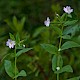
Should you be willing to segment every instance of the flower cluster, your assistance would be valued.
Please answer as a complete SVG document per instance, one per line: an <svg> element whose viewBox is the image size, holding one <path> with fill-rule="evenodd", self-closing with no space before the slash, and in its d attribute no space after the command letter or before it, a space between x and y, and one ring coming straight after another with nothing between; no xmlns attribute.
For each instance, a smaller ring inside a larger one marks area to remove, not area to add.
<svg viewBox="0 0 80 80"><path fill-rule="evenodd" d="M64 12L68 14L72 13L73 12L73 8L72 10L70 6L67 6L63 8ZM46 18L48 19L44 21L45 26L49 27L50 23L50 21L49 17ZM59 15L57 14L56 14L57 16Z"/></svg>

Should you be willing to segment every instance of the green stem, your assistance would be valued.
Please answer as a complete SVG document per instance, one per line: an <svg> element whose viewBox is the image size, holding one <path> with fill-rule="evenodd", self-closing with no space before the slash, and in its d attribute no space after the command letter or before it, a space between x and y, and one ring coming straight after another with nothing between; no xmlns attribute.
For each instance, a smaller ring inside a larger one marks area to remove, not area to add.
<svg viewBox="0 0 80 80"><path fill-rule="evenodd" d="M61 46L62 38L60 37L59 49L61 48Z"/></svg>
<svg viewBox="0 0 80 80"><path fill-rule="evenodd" d="M59 48L60 50L61 47L62 37L61 38L62 34L60 37ZM62 31L63 33L63 28L64 26L62 24Z"/></svg>
<svg viewBox="0 0 80 80"><path fill-rule="evenodd" d="M62 37L60 36L59 46L59 50L58 55L60 54L61 45L62 41ZM57 65L59 68L59 58L57 61ZM57 73L57 80L59 80L59 73ZM63 32L63 27L64 27L62 24L62 30Z"/></svg>
<svg viewBox="0 0 80 80"><path fill-rule="evenodd" d="M17 59L16 54L16 45L15 48L15 77L16 75L16 63ZM17 80L17 78L14 79Z"/></svg>
<svg viewBox="0 0 80 80"><path fill-rule="evenodd" d="M57 80L59 80L59 73L57 73Z"/></svg>

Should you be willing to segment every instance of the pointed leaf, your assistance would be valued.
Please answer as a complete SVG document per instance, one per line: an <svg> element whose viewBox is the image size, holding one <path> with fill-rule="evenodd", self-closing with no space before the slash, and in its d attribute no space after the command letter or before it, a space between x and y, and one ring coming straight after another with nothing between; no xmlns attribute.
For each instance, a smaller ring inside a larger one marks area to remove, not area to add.
<svg viewBox="0 0 80 80"><path fill-rule="evenodd" d="M63 50L75 47L80 47L80 45L77 43L72 41L68 41L66 42L61 46L61 50Z"/></svg>
<svg viewBox="0 0 80 80"><path fill-rule="evenodd" d="M57 58L58 64L58 65L61 69L63 65L63 60L61 55L58 55L58 60Z"/></svg>
<svg viewBox="0 0 80 80"><path fill-rule="evenodd" d="M67 17L72 18L72 15L70 14L67 15L69 16Z"/></svg>
<svg viewBox="0 0 80 80"><path fill-rule="evenodd" d="M15 40L14 34L13 36L11 33L10 33L9 32L10 39Z"/></svg>
<svg viewBox="0 0 80 80"><path fill-rule="evenodd" d="M80 80L80 76L78 77L76 77L68 79L66 80Z"/></svg>
<svg viewBox="0 0 80 80"><path fill-rule="evenodd" d="M20 56L21 54L26 52L32 49L33 48L26 48L17 52L16 57Z"/></svg>
<svg viewBox="0 0 80 80"><path fill-rule="evenodd" d="M23 28L26 18L24 16L21 20L21 24L22 28Z"/></svg>
<svg viewBox="0 0 80 80"><path fill-rule="evenodd" d="M65 13L61 16L60 21L65 21L67 16L67 14Z"/></svg>
<svg viewBox="0 0 80 80"><path fill-rule="evenodd" d="M62 30L59 28L55 26L52 26L52 27L57 34L61 36L62 34Z"/></svg>
<svg viewBox="0 0 80 80"><path fill-rule="evenodd" d="M76 33L77 32L78 32L80 28L78 24L75 25L71 26L70 26L64 29L63 33L64 35L71 34L71 36L75 35Z"/></svg>
<svg viewBox="0 0 80 80"><path fill-rule="evenodd" d="M14 31L16 31L16 30L13 25L12 22L7 19L5 21L10 28Z"/></svg>
<svg viewBox="0 0 80 80"><path fill-rule="evenodd" d="M52 54L56 54L56 53L58 50L56 46L49 44L41 44L42 48L46 50L44 51L46 51Z"/></svg>
<svg viewBox="0 0 80 80"><path fill-rule="evenodd" d="M18 22L16 16L14 16L13 19L13 24L15 28L17 28Z"/></svg>
<svg viewBox="0 0 80 80"><path fill-rule="evenodd" d="M65 39L71 39L71 36L69 35L63 35L62 38Z"/></svg>
<svg viewBox="0 0 80 80"><path fill-rule="evenodd" d="M21 70L20 73L19 73L13 78L16 78L20 76L27 76L26 72L23 70Z"/></svg>
<svg viewBox="0 0 80 80"><path fill-rule="evenodd" d="M69 65L64 66L61 70L60 68L60 70L55 72L55 73L59 73L68 72L73 72L73 70L71 66Z"/></svg>
<svg viewBox="0 0 80 80"><path fill-rule="evenodd" d="M75 24L75 23L79 21L77 20L73 20L71 21L66 21L64 24L64 26L67 26Z"/></svg>
<svg viewBox="0 0 80 80"><path fill-rule="evenodd" d="M16 42L17 44L20 43L20 36L18 32L16 35Z"/></svg>
<svg viewBox="0 0 80 80"><path fill-rule="evenodd" d="M4 64L6 73L12 78L14 77L14 70L12 66L11 61L7 60L6 59Z"/></svg>
<svg viewBox="0 0 80 80"><path fill-rule="evenodd" d="M24 16L18 24L19 28L20 33L21 32L24 26L24 25L26 18Z"/></svg>
<svg viewBox="0 0 80 80"><path fill-rule="evenodd" d="M57 63L57 55L54 55L52 59L52 70L55 71L56 71Z"/></svg>

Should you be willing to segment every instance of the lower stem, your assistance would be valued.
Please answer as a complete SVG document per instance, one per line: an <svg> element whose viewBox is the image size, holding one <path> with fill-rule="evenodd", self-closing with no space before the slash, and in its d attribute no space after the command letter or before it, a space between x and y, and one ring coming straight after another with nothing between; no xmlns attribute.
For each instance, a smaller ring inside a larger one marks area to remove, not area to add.
<svg viewBox="0 0 80 80"><path fill-rule="evenodd" d="M16 47L15 50L15 77L16 75L16 63L17 59L16 54ZM17 78L14 79L17 80Z"/></svg>
<svg viewBox="0 0 80 80"><path fill-rule="evenodd" d="M59 73L57 73L57 80L59 80Z"/></svg>

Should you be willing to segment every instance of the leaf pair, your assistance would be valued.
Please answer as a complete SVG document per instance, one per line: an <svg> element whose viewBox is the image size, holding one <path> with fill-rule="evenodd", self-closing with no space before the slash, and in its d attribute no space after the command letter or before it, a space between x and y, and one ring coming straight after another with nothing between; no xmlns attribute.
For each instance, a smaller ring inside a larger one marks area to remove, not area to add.
<svg viewBox="0 0 80 80"><path fill-rule="evenodd" d="M52 59L52 70L55 71L56 71L57 66L58 67L62 68L63 64L63 60L61 56L62 55L54 55Z"/></svg>
<svg viewBox="0 0 80 80"><path fill-rule="evenodd" d="M63 60L61 55L54 55L52 59L52 71L53 69L54 73L58 73L69 72L73 72L72 67L69 65L67 65L63 67ZM60 67L60 70L56 71L58 70L55 68Z"/></svg>
<svg viewBox="0 0 80 80"><path fill-rule="evenodd" d="M42 48L46 50L44 51L46 51L52 54L56 54L58 52L58 48L56 46L49 44L41 44ZM72 41L68 41L66 42L62 45L60 50L62 51L63 50L75 47L80 47L80 45L77 43Z"/></svg>
<svg viewBox="0 0 80 80"><path fill-rule="evenodd" d="M6 73L13 79L18 77L21 76L26 76L27 75L25 71L23 70L20 71L20 73L16 67L16 75L15 77L14 66L11 62L12 61L7 60L6 59L4 64Z"/></svg>

